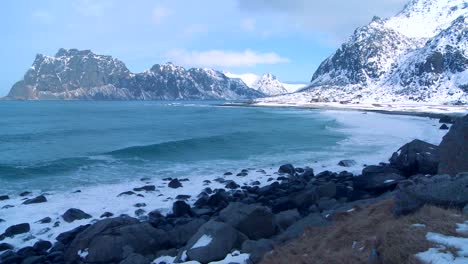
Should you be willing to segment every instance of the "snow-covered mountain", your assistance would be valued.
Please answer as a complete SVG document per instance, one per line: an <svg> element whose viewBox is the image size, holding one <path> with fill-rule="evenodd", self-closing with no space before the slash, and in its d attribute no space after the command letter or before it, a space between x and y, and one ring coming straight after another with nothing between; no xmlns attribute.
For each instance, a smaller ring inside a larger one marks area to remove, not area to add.
<svg viewBox="0 0 468 264"><path fill-rule="evenodd" d="M197 68L187 69L170 63L154 65L151 69L141 73L131 73L123 62L109 56L98 55L88 50L60 49L55 56L37 55L35 61L22 80L16 83L8 94L7 99L26 99L30 100L53 99L102 100L183 100L202 99L227 100L250 99L264 96L262 93L248 87L241 80L229 78L221 72L210 69L203 69Z"/></svg>
<svg viewBox="0 0 468 264"><path fill-rule="evenodd" d="M257 90L267 95L271 96L278 95L295 92L301 88L304 88L308 84L300 84L284 83L278 80L276 76L268 73L261 75L257 75L252 73L240 74L236 74L228 72L224 72L225 75L231 78L235 78L240 79L248 86L253 89Z"/></svg>
<svg viewBox="0 0 468 264"><path fill-rule="evenodd" d="M375 18L367 25L357 29L349 39L333 54L320 65L312 77L310 85L293 96L268 99L282 101L312 101L335 102L341 101L358 102L391 102L408 103L419 102L439 104L468 104L468 2L464 0L411 0L397 16L386 19Z"/></svg>

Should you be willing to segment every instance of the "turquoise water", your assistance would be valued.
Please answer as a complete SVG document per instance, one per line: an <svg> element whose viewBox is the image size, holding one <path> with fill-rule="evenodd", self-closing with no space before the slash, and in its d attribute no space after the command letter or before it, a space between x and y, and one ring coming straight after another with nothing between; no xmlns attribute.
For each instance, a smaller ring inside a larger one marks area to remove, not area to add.
<svg viewBox="0 0 468 264"><path fill-rule="evenodd" d="M132 102L20 101L0 101L0 193L26 189L57 190L106 183L115 183L147 177L194 177L198 175L245 167L262 167L275 166L288 161L305 163L320 159L315 153L326 153L348 137L337 129L340 125L332 118L318 111L293 109L218 107L215 102Z"/></svg>

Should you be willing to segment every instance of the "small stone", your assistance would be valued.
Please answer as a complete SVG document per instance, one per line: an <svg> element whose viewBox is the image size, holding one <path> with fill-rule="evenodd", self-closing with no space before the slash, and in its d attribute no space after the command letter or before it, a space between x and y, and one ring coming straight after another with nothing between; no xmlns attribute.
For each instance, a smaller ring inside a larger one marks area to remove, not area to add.
<svg viewBox="0 0 468 264"><path fill-rule="evenodd" d="M148 185L141 187L132 189L137 192L145 191L148 192L155 191L156 189L155 185Z"/></svg>
<svg viewBox="0 0 468 264"><path fill-rule="evenodd" d="M114 214L110 212L106 212L104 213L99 217L101 218L105 218L112 217Z"/></svg>
<svg viewBox="0 0 468 264"><path fill-rule="evenodd" d="M0 201L2 201L10 199L8 195L0 195Z"/></svg>
<svg viewBox="0 0 468 264"><path fill-rule="evenodd" d="M146 207L146 203L137 203L133 205L138 208L145 207Z"/></svg>
<svg viewBox="0 0 468 264"><path fill-rule="evenodd" d="M170 181L168 185L168 187L176 189L177 188L179 188L184 187L182 185L178 179L174 179Z"/></svg>
<svg viewBox="0 0 468 264"><path fill-rule="evenodd" d="M225 175L223 176L229 176L234 174L231 172L227 172L223 174Z"/></svg>
<svg viewBox="0 0 468 264"><path fill-rule="evenodd" d="M448 130L449 128L446 124L442 124L439 129L442 130Z"/></svg>
<svg viewBox="0 0 468 264"><path fill-rule="evenodd" d="M43 218L37 221L36 223L44 224L49 223L51 223L52 219L50 217L46 217L44 218Z"/></svg>
<svg viewBox="0 0 468 264"><path fill-rule="evenodd" d="M116 196L119 197L126 195L135 195L135 192L131 191L125 191L127 192L123 192Z"/></svg>
<svg viewBox="0 0 468 264"><path fill-rule="evenodd" d="M73 208L69 209L62 215L62 217L66 222L70 223L74 221L79 220L88 219L92 217L92 216L86 213L79 209Z"/></svg>
<svg viewBox="0 0 468 264"><path fill-rule="evenodd" d="M26 191L21 193L20 194L21 197L28 196L33 193L30 193L32 192Z"/></svg>
<svg viewBox="0 0 468 264"><path fill-rule="evenodd" d="M45 196L43 195L41 195L34 198L30 199L29 199L23 202L23 204L27 205L31 204L42 203L47 202L47 200Z"/></svg>
<svg viewBox="0 0 468 264"><path fill-rule="evenodd" d="M178 200L187 200L191 198L191 195L177 195L176 198Z"/></svg>

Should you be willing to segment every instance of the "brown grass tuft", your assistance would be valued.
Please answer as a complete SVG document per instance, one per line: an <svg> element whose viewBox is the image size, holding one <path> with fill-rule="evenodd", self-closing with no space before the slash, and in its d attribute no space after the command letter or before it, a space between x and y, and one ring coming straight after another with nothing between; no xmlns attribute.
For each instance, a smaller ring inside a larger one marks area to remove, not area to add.
<svg viewBox="0 0 468 264"><path fill-rule="evenodd" d="M291 264L295 263L306 264L350 264L354 263L415 264L420 262L413 255L435 246L425 239L426 232L435 232L444 234L462 236L455 232L456 223L461 223L467 219L455 210L447 210L431 206L426 206L414 214L396 219L392 214L393 200L387 200L364 208L358 208L350 213L341 213L333 217L334 222L332 226L324 228L314 228L307 230L303 236L283 246L277 248L271 253L266 255L262 263L267 264ZM369 262L369 257L374 248L380 256L377 262ZM426 227L416 227L412 224L422 224Z"/></svg>

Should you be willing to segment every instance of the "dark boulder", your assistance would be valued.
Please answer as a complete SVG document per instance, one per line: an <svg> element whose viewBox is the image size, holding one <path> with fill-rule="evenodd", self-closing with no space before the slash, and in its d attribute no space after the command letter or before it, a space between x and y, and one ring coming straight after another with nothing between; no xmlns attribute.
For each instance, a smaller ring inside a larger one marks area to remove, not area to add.
<svg viewBox="0 0 468 264"><path fill-rule="evenodd" d="M241 186L239 185L234 181L230 181L226 184L225 188L228 189L237 189Z"/></svg>
<svg viewBox="0 0 468 264"><path fill-rule="evenodd" d="M38 252L45 252L51 248L52 247L52 243L49 241L39 240L41 241L37 241L33 246L34 250Z"/></svg>
<svg viewBox="0 0 468 264"><path fill-rule="evenodd" d="M344 167L350 167L356 165L356 161L352 160L343 160L339 161L338 165Z"/></svg>
<svg viewBox="0 0 468 264"><path fill-rule="evenodd" d="M441 130L449 130L449 128L446 124L442 124L439 128Z"/></svg>
<svg viewBox="0 0 468 264"><path fill-rule="evenodd" d="M242 244L241 251L243 253L248 253L249 255L249 259L252 263L256 263L260 262L265 254L273 250L274 246L274 242L272 240L266 239L262 239L255 241L251 240L247 240Z"/></svg>
<svg viewBox="0 0 468 264"><path fill-rule="evenodd" d="M78 234L65 252L65 263L80 263L83 261L89 263L118 263L126 259L132 254L138 254L146 257L154 255L157 251L168 248L169 239L166 232L153 227L148 223L141 223L136 219L125 216L101 220L97 222ZM86 257L81 258L78 253L87 251Z"/></svg>
<svg viewBox="0 0 468 264"><path fill-rule="evenodd" d="M10 199L8 195L0 195L0 201L2 201Z"/></svg>
<svg viewBox="0 0 468 264"><path fill-rule="evenodd" d="M446 174L455 175L462 172L468 172L468 115L461 118L451 127L449 131L444 137L439 147L440 161L438 171L439 174Z"/></svg>
<svg viewBox="0 0 468 264"><path fill-rule="evenodd" d="M456 118L449 116L444 116L439 119L439 123L449 124L453 124L455 122Z"/></svg>
<svg viewBox="0 0 468 264"><path fill-rule="evenodd" d="M89 225L85 225L79 226L69 231L59 234L56 239L59 242L65 247L67 247L73 240L77 235L87 229L90 225L88 224ZM54 244L54 248L55 248L57 244L57 242L55 246Z"/></svg>
<svg viewBox="0 0 468 264"><path fill-rule="evenodd" d="M77 220L90 219L92 216L86 213L79 209L73 208L69 208L62 216L63 220L69 223L73 222Z"/></svg>
<svg viewBox="0 0 468 264"><path fill-rule="evenodd" d="M3 234L1 235L0 236L0 240L4 240L1 238L8 237L13 237L20 234L26 233L30 231L30 225L27 223L23 223L21 224L13 225L7 228Z"/></svg>
<svg viewBox="0 0 468 264"><path fill-rule="evenodd" d="M355 189L369 191L369 192L378 193L394 189L399 182L405 179L398 170L387 166L368 166L362 171L362 176L354 177L353 180L353 185Z"/></svg>
<svg viewBox="0 0 468 264"><path fill-rule="evenodd" d="M173 213L175 217L181 217L187 215L191 216L191 209L190 205L183 201L177 201L173 203L173 208L172 206Z"/></svg>
<svg viewBox="0 0 468 264"><path fill-rule="evenodd" d="M138 192L146 191L147 192L155 191L156 189L157 188L153 185L148 185L144 186L132 189L135 191Z"/></svg>
<svg viewBox="0 0 468 264"><path fill-rule="evenodd" d="M408 143L401 147L398 151L394 153L390 159L390 164L394 167L403 172L407 177L418 174L436 174L439 162L439 155L438 146L416 139Z"/></svg>
<svg viewBox="0 0 468 264"><path fill-rule="evenodd" d="M275 225L281 230L285 230L290 226L299 220L301 217L298 210L296 209L291 209L293 210L284 211L279 213L275 215Z"/></svg>
<svg viewBox="0 0 468 264"><path fill-rule="evenodd" d="M110 212L106 212L104 213L99 217L102 218L108 218L113 216L114 214Z"/></svg>
<svg viewBox="0 0 468 264"><path fill-rule="evenodd" d="M0 243L0 252L2 252L8 250L12 250L14 247L11 245L7 243Z"/></svg>
<svg viewBox="0 0 468 264"><path fill-rule="evenodd" d="M293 165L289 164L287 164L280 166L280 168L278 170L279 173L289 174L290 175L294 175L295 173L295 169Z"/></svg>
<svg viewBox="0 0 468 264"><path fill-rule="evenodd" d="M435 205L445 207L453 207L462 208L468 204L468 173L464 173L456 176L442 175L437 175L430 177L422 176L417 176L409 180L400 183L395 196L395 207L394 212L396 216L412 213L421 207L426 204Z"/></svg>
<svg viewBox="0 0 468 264"><path fill-rule="evenodd" d="M52 221L53 220L49 217L44 217L46 218L43 218L37 221L37 223L44 224L51 223Z"/></svg>
<svg viewBox="0 0 468 264"><path fill-rule="evenodd" d="M315 191L319 198L324 197L332 198L336 196L336 185L335 183L331 181L324 184L319 185L315 187Z"/></svg>
<svg viewBox="0 0 468 264"><path fill-rule="evenodd" d="M23 202L23 204L27 205L30 204L42 203L47 202L47 200L45 196L43 195L41 195L34 198L30 199L29 199Z"/></svg>
<svg viewBox="0 0 468 264"><path fill-rule="evenodd" d="M203 263L207 263L224 259L229 252L233 249L240 246L245 239L240 233L231 226L225 223L214 221L212 220L203 225L192 238L188 241L185 252L189 260L194 260Z"/></svg>
<svg viewBox="0 0 468 264"><path fill-rule="evenodd" d="M132 191L125 191L127 192L123 192L117 195L117 197L126 196L131 195L135 195L136 193Z"/></svg>
<svg viewBox="0 0 468 264"><path fill-rule="evenodd" d="M268 207L248 204L236 203L231 203L219 213L219 220L232 226L253 240L264 238L268 238L274 235L276 232L274 216Z"/></svg>
<svg viewBox="0 0 468 264"><path fill-rule="evenodd" d="M283 243L290 240L298 237L303 234L306 228L315 227L321 227L326 226L330 224L323 216L317 213L313 213L315 214L310 214L304 218L303 218L290 226L283 232L274 238L274 242L275 241L279 243Z"/></svg>
<svg viewBox="0 0 468 264"><path fill-rule="evenodd" d="M168 183L168 187L172 188L174 189L183 187L181 183L178 179L174 179L172 180Z"/></svg>
<svg viewBox="0 0 468 264"><path fill-rule="evenodd" d="M188 241L198 230L202 225L206 223L206 221L202 219L194 219L184 224L178 225L168 232L169 241L170 247L175 248L180 248L184 246Z"/></svg>

